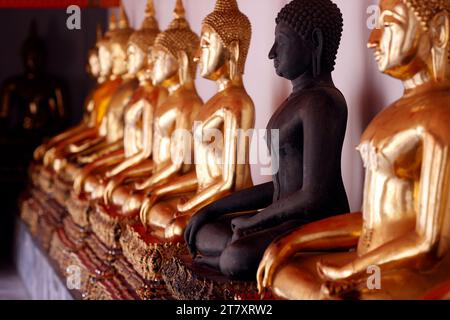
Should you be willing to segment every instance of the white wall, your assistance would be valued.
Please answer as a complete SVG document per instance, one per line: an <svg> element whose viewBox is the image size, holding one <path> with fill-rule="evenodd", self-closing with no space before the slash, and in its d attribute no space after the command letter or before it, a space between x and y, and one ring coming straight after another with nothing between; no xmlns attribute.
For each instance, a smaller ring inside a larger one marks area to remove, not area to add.
<svg viewBox="0 0 450 320"><path fill-rule="evenodd" d="M401 95L402 89L399 82L380 74L377 69L371 52L365 47L370 31L367 26L367 20L369 16L366 12L369 5L377 2L373 0L334 0L342 10L344 17L344 32L336 68L333 75L336 85L346 97L349 109L349 120L342 161L342 166L345 183L352 210L359 210L361 206L363 175L363 169L359 155L355 150L362 132L369 122L377 112ZM265 128L270 116L281 102L287 97L291 88L288 82L276 76L272 63L267 56L273 42L276 15L279 11L289 0L238 0L241 10L250 18L253 28L252 44L247 62L245 78L245 84L256 105L256 128ZM199 33L202 20L214 8L215 0L184 0L188 19L193 30ZM123 0L131 22L134 27L139 27L143 17L146 0ZM162 29L166 28L171 19L175 0L155 0L158 20ZM215 85L210 81L203 79L197 79L198 91L206 102L215 92ZM259 166L254 165L252 169L255 184L267 181L268 177L261 176Z"/></svg>

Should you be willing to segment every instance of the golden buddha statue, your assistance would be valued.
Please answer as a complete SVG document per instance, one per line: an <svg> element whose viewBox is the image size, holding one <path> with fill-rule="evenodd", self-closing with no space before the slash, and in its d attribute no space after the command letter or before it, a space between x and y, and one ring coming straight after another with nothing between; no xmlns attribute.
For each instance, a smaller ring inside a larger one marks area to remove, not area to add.
<svg viewBox="0 0 450 320"><path fill-rule="evenodd" d="M94 110L93 95L96 90L106 79L107 74L101 69L98 48L99 43L102 41L103 36L101 26L97 25L97 40L94 47L88 51L88 59L87 72L96 82L95 86L86 98L85 109L81 123L57 135L41 145L34 151L34 160L40 162L47 151L58 143L71 137L81 132L87 128L94 126L95 117ZM109 69L105 72L109 73Z"/></svg>
<svg viewBox="0 0 450 320"><path fill-rule="evenodd" d="M450 0L381 0L380 28L372 32L368 47L375 50L375 55L380 71L403 81L405 89L404 96L380 113L370 124L363 134L359 148L366 170L363 212L339 216L306 225L275 241L266 251L257 274L259 289L270 288L276 296L287 299L324 299L349 297L363 299L417 299L450 279L450 257L449 253L450 219L447 190L449 182L449 147L450 93L449 68ZM378 270L380 284L374 287L370 280L373 270ZM328 250L335 252L317 254Z"/></svg>
<svg viewBox="0 0 450 320"><path fill-rule="evenodd" d="M197 93L194 82L196 70L196 64L193 60L199 43L198 37L190 28L185 18L185 13L182 1L177 0L174 12L174 18L167 30L163 32L156 38L152 53L153 65L152 76L154 85L162 85L168 89L169 95L165 102L156 110L154 116L153 141L149 141L147 148L152 147L152 161L148 161L148 157L142 158L138 165L131 170L111 180L106 190L104 199L106 203L122 207L123 214L139 210L146 193L137 193L133 194L131 189L119 187L120 183L136 175L149 177L145 182L138 186L138 190L149 188L191 168L183 162L174 162L171 156L173 154L185 154L186 145L190 143L182 136L176 136L176 132L190 131L198 111L203 103ZM109 175L115 174L114 169Z"/></svg>
<svg viewBox="0 0 450 320"><path fill-rule="evenodd" d="M111 252L121 248L127 259L131 262L138 259L139 254L132 248L126 247L132 242L127 242L126 246L121 246L122 237L118 237L126 226L133 225L139 220L139 210L149 190L141 192L135 189L135 185L145 181L149 188L192 170L193 166L183 160L191 155L191 150L187 147L192 144L190 131L197 115L203 103L196 90L194 82L196 70L194 56L199 46L199 38L191 29L188 22L185 18L185 11L181 0L177 0L174 12L174 18L167 29L158 35L153 46L151 56L153 68L151 74L154 86L162 86L167 88L169 94L167 98L159 107L155 108L153 116L153 128L150 123L144 124L154 131L152 136L147 136L148 142L147 146L152 147L151 158L144 159L128 170L111 177L106 191L112 186L110 197L106 204L97 200L95 208L88 217L92 229L97 237L102 243ZM181 161L177 161L172 155L180 155ZM110 175L118 167L121 171L120 165L109 172ZM105 191L104 196L108 196Z"/></svg>
<svg viewBox="0 0 450 320"><path fill-rule="evenodd" d="M122 82L115 92L111 99L98 131L99 135L96 139L91 140L84 144L84 150L81 152L76 152L76 156L75 163L81 166L90 164L96 160L112 154L116 157L120 157L122 152L124 124L123 118L125 109L127 105L139 84L136 75L128 72L127 59L127 52L128 42L133 30L129 26L128 18L122 4L121 7L121 17L119 21L118 29L112 34L110 42L110 47L112 62L112 73L117 77L122 77Z"/></svg>
<svg viewBox="0 0 450 320"><path fill-rule="evenodd" d="M128 59L128 76L135 75L139 81L139 85L125 109L123 139L123 147L118 156L105 157L85 166L75 181L75 191L79 194L84 193L91 199L97 199L103 195L103 191L108 179L148 158L151 154L153 130L153 117L154 111L165 99L167 94L165 89L157 86L153 86L151 82L151 75L148 69L152 64L147 57L149 50L153 44L156 37L160 33L155 16L153 0L149 0L146 10L146 15L140 30L134 32L129 39L127 51Z"/></svg>
<svg viewBox="0 0 450 320"><path fill-rule="evenodd" d="M112 37L117 31L117 23L114 13L109 20L109 29L103 37L97 41L98 56L99 62L100 74L99 78L100 82L93 92L91 101L88 103L93 105L85 107L88 109L93 109L92 118L96 120L92 127L83 127L81 131L74 134L70 134L61 138L56 138L57 142L50 144L48 149L45 144L35 152L35 159L38 160L42 157L45 167L59 170L66 163L69 156L73 153L79 152L86 149L85 143L90 139L98 138L99 128L114 93L122 82L122 78L112 73L112 58L110 48L110 42Z"/></svg>
<svg viewBox="0 0 450 320"><path fill-rule="evenodd" d="M183 237L184 229L191 216L204 206L230 193L252 186L252 182L249 163L249 136L238 138L238 131L246 133L254 127L254 106L243 85L242 77L251 39L251 26L249 20L239 9L236 1L218 0L213 12L208 15L203 22L201 39L200 70L203 77L216 82L218 86L218 93L209 100L200 110L193 130L194 136L195 171L173 178L169 182L153 188L141 208L140 215L142 223L153 234L160 238L179 242ZM145 189L153 181L153 177L139 186ZM216 144L214 149L210 144Z"/></svg>

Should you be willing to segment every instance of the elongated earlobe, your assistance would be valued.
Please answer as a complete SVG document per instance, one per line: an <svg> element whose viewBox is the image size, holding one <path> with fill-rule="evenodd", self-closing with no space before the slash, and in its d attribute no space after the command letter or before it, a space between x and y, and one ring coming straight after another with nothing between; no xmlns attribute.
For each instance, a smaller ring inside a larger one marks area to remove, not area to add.
<svg viewBox="0 0 450 320"><path fill-rule="evenodd" d="M229 71L230 75L230 79L233 80L239 75L240 71L239 69L238 71L238 64L240 51L239 48L239 42L237 41L233 41L229 46L230 57L229 62L229 66L230 70Z"/></svg>
<svg viewBox="0 0 450 320"><path fill-rule="evenodd" d="M189 59L186 53L187 52L180 51L178 54L179 72L179 76L180 84L183 85L187 83L190 80Z"/></svg>
<svg viewBox="0 0 450 320"><path fill-rule="evenodd" d="M449 72L450 71L448 67L450 60L449 44L450 30L450 23L449 14L446 12L441 12L434 17L431 23L432 50L433 60L433 76L436 81L441 81L446 79Z"/></svg>
<svg viewBox="0 0 450 320"><path fill-rule="evenodd" d="M313 53L312 54L313 72L313 76L316 77L320 76L322 67L321 65L323 48L323 35L321 30L317 28L312 32L312 39L314 47Z"/></svg>

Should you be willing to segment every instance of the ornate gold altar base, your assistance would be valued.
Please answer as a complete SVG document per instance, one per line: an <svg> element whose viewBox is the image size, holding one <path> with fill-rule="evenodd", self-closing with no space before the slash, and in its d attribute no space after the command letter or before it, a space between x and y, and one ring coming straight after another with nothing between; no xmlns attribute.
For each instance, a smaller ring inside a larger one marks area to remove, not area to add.
<svg viewBox="0 0 450 320"><path fill-rule="evenodd" d="M255 299L259 298L256 283L257 282L231 281L212 269L195 265L188 254L183 256L174 256L171 261L163 266L162 274L168 289L175 299L188 300L234 300Z"/></svg>
<svg viewBox="0 0 450 320"><path fill-rule="evenodd" d="M53 179L50 174L43 174L38 182L34 170L41 170L41 167L33 167L30 171L33 183L23 197L21 204L21 216L28 226L33 236L42 246L57 267L57 272L66 278L78 267L81 283L79 291L82 298L96 300L104 299L125 300L164 300L176 298L187 299L258 299L255 283L233 282L205 269L192 265L186 257L188 253L187 247L181 243L169 242L148 234L137 220L137 215L122 216L104 207L94 205L85 199L72 197L70 185L63 177Z"/></svg>

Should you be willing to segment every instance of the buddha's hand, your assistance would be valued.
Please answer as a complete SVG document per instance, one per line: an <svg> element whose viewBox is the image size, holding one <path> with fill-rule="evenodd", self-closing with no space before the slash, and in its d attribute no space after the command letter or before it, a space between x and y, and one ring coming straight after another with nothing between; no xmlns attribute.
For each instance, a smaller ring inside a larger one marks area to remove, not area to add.
<svg viewBox="0 0 450 320"><path fill-rule="evenodd" d="M193 216L190 220L185 231L184 236L185 241L188 247L191 254L196 258L197 252L196 241L197 235L201 228L207 224L212 220L210 216L211 214L209 210L206 208L199 211L195 214Z"/></svg>
<svg viewBox="0 0 450 320"><path fill-rule="evenodd" d="M84 186L84 183L90 171L85 170L81 170L74 180L74 184L73 188L76 195L80 196L82 194Z"/></svg>
<svg viewBox="0 0 450 320"><path fill-rule="evenodd" d="M317 264L317 270L320 277L325 281L321 288L321 294L323 299L331 299L344 297L351 298L358 293L355 289L355 283L351 279L351 277L354 273L353 268L351 263L340 267L319 261Z"/></svg>
<svg viewBox="0 0 450 320"><path fill-rule="evenodd" d="M140 217L141 223L146 227L149 220L148 217L153 206L158 200L158 196L154 195L156 194L152 194L147 197L144 200L140 209Z"/></svg>
<svg viewBox="0 0 450 320"><path fill-rule="evenodd" d="M274 275L282 263L284 263L288 257L289 243L286 243L285 238L280 238L272 243L266 250L262 259L259 266L257 273L257 278L258 290L260 294L263 294L265 290L270 288L273 283L273 279Z"/></svg>
<svg viewBox="0 0 450 320"><path fill-rule="evenodd" d="M231 222L232 232L233 230L232 242L233 242L242 238L247 233L252 230L256 230L257 229L257 225L254 221L254 216L242 216L240 217L234 218Z"/></svg>
<svg viewBox="0 0 450 320"><path fill-rule="evenodd" d="M190 217L188 216L190 215L181 215L172 220L168 227L165 230L165 238L177 241L183 239L183 235Z"/></svg>
<svg viewBox="0 0 450 320"><path fill-rule="evenodd" d="M43 144L36 148L33 154L34 159L37 161L38 161L42 160L47 150L47 144Z"/></svg>
<svg viewBox="0 0 450 320"><path fill-rule="evenodd" d="M115 177L109 180L109 181L104 191L103 198L105 205L109 205L111 202L112 197L114 192L117 188L122 182L123 181L122 177L118 176L120 177Z"/></svg>
<svg viewBox="0 0 450 320"><path fill-rule="evenodd" d="M48 167L52 165L53 163L53 159L55 159L57 151L56 151L57 149L53 147L46 151L43 156L43 162L44 166Z"/></svg>

